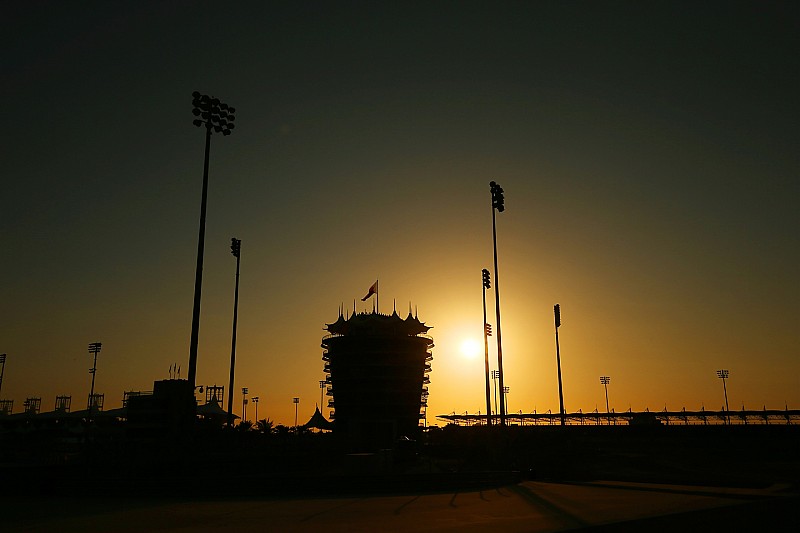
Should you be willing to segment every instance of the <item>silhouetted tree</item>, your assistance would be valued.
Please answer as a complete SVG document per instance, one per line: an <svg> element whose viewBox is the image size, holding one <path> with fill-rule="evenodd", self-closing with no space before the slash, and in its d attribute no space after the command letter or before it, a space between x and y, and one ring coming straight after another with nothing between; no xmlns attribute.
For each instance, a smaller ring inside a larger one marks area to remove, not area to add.
<svg viewBox="0 0 800 533"><path fill-rule="evenodd" d="M256 430L260 433L267 435L270 435L273 431L273 425L274 425L272 421L268 419L264 419L256 421Z"/></svg>
<svg viewBox="0 0 800 533"><path fill-rule="evenodd" d="M236 427L238 431L245 432L250 431L253 427L253 422L249 420L242 420Z"/></svg>

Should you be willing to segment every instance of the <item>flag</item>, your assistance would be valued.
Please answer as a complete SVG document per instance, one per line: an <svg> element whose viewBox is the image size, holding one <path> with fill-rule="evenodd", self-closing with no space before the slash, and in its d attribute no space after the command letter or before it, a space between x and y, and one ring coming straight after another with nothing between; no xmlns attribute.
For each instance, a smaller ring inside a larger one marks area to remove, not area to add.
<svg viewBox="0 0 800 533"><path fill-rule="evenodd" d="M370 287L366 296L362 298L362 301L365 301L373 295L378 293L378 282L376 279L376 282Z"/></svg>

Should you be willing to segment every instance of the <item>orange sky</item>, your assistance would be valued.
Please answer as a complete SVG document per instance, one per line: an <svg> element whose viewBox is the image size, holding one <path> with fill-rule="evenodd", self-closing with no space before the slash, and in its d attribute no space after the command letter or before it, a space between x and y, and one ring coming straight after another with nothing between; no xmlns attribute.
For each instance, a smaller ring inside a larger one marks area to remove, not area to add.
<svg viewBox="0 0 800 533"><path fill-rule="evenodd" d="M2 393L20 411L25 397L42 396L44 410L52 409L56 394L72 394L75 408L83 406L90 384L88 342L101 341L96 385L110 407L120 406L124 390L147 390L176 363L187 368L204 134L191 125L191 91L210 92L238 108L235 134L213 139L197 383L227 385L235 263L228 246L232 235L243 240L235 412L241 411L240 386L261 397L258 416L293 424L295 396L300 397L300 419L309 418L319 397L323 327L379 278L381 311L406 313L410 300L435 340L428 415L484 411L482 356L472 360L459 351L465 338L482 342L480 269L492 267L489 180L505 187L507 209L497 220L505 370L510 412L558 409L552 306L562 304L561 348L566 409L605 409L599 376L608 374L612 409L719 409L724 400L716 369L728 368L730 408L800 407L797 181L797 8L791 5L717 7L514 3L477 6L406 4L395 6L283 6L243 3L221 25L199 8L189 13L176 6L121 4L93 10L14 8L15 35L5 53L2 90L11 107L0 172L11 185L2 196L0 353L8 354Z"/></svg>

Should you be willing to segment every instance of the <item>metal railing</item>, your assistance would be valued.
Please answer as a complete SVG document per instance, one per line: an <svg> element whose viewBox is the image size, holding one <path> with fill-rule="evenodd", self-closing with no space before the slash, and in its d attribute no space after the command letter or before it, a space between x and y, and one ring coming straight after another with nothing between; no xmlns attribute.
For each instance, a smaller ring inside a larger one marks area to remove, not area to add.
<svg viewBox="0 0 800 533"><path fill-rule="evenodd" d="M644 425L650 424L677 425L710 425L785 424L790 425L800 423L800 410L776 409L729 411L707 411L703 408L698 411L666 411L653 411L647 410L639 412L627 411L606 413L595 411L585 413L580 411L565 414L566 424L571 425ZM560 425L560 413L548 412L514 413L507 413L508 422L520 425ZM453 414L437 415L437 418L460 425L469 425L486 422L486 414Z"/></svg>

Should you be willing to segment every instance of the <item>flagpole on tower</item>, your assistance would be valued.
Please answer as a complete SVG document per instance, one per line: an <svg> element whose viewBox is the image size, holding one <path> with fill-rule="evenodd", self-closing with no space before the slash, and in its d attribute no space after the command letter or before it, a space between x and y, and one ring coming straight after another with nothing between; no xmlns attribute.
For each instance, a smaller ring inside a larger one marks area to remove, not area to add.
<svg viewBox="0 0 800 533"><path fill-rule="evenodd" d="M373 314L379 312L378 301L378 282L376 279L376 282L372 284L368 290L367 294L362 299L363 302L370 298L375 294L376 298L373 302Z"/></svg>

